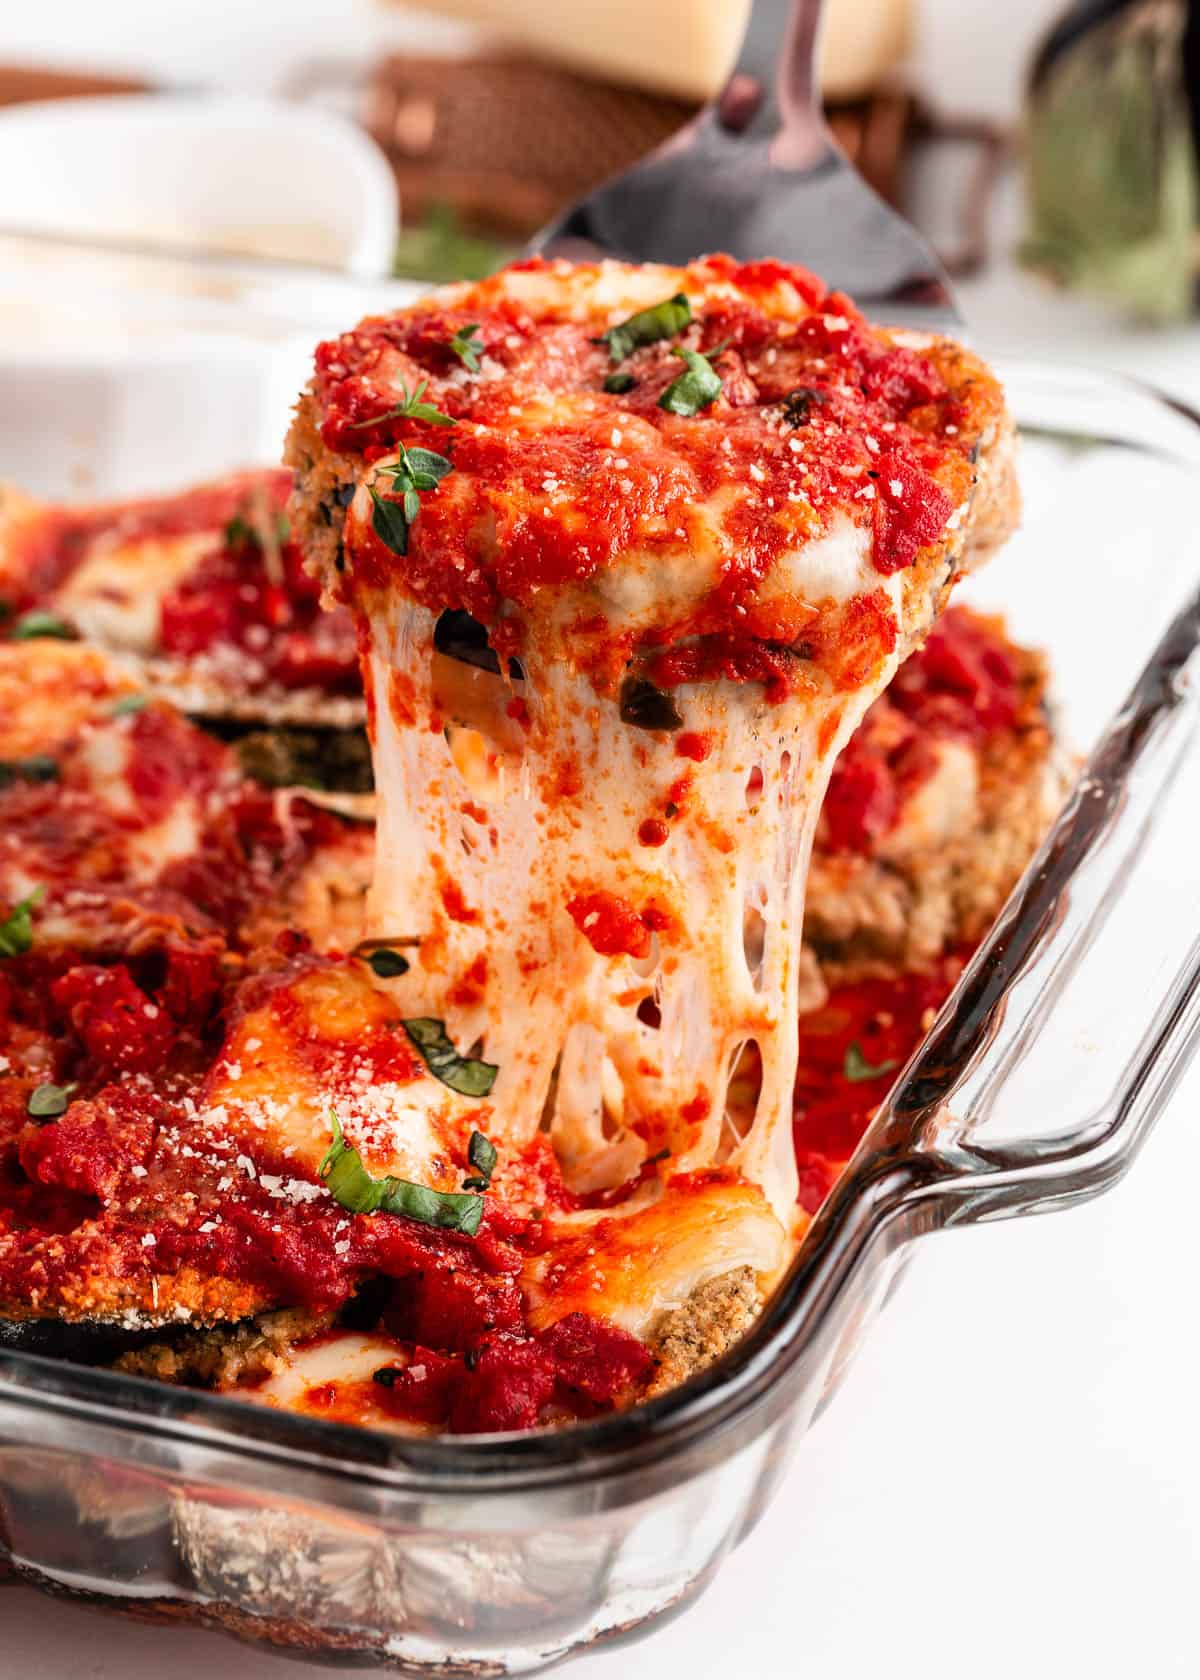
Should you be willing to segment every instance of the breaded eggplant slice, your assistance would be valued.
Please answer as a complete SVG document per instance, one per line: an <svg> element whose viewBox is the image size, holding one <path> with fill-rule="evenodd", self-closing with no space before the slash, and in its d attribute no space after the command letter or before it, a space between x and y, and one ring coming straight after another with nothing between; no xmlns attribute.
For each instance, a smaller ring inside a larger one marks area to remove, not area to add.
<svg viewBox="0 0 1200 1680"><path fill-rule="evenodd" d="M286 471L277 468L245 471L177 493L129 502L76 507L37 505L13 490L0 497L0 639L39 614L122 660L138 683L197 719L264 727L351 731L362 728L364 713L353 630L347 613L323 611L289 536L284 508L291 481ZM344 766L345 751L331 754L330 773Z"/></svg>
<svg viewBox="0 0 1200 1680"><path fill-rule="evenodd" d="M38 945L98 953L145 950L170 935L202 942L218 937L238 949L272 938L285 924L308 936L319 949L354 943L360 935L350 897L361 899L367 884L363 826L315 809L309 797L287 790L265 792L245 779L232 752L135 684L120 662L87 645L47 638L0 643L0 906L10 906L37 892Z"/></svg>
<svg viewBox="0 0 1200 1680"><path fill-rule="evenodd" d="M1047 700L1048 668L1043 655L1012 643L1001 621L954 606L869 712L836 766L816 833L804 933L829 985L926 968L944 952L972 945L985 933L1041 839L1066 793L1070 764L1056 740Z"/></svg>

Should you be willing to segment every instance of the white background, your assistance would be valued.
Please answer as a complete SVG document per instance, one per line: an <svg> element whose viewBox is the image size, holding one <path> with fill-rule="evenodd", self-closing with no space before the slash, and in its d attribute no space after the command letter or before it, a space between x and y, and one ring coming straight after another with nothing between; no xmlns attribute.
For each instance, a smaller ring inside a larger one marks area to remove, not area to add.
<svg viewBox="0 0 1200 1680"><path fill-rule="evenodd" d="M1099 1202L1052 1218L931 1237L833 1407L809 1437L772 1510L692 1611L641 1645L577 1662L578 1680L665 1680L726 1675L786 1680L799 1674L951 1680L1087 1674L1091 1680L1200 1673L1200 1431L1195 1187L1200 1181L1200 1070L1186 1081L1127 1182ZM142 69L184 83L220 78L247 89L267 87L286 61L323 49L359 52L375 33L404 37L404 26L345 0L172 0L79 0L38 8L6 3L0 23L0 57ZM212 1635L136 1627L12 1588L0 1596L0 1677L36 1674L51 1680L148 1680L219 1672L230 1680L300 1680L314 1669L245 1651ZM1200 401L1200 328L1152 336L1117 327L1096 309L1048 296L1003 265L964 293L977 341L986 352L1030 352L1140 371ZM1006 114L1014 109L1022 62L1050 0L926 0L919 66L929 88L956 90L947 104Z"/></svg>

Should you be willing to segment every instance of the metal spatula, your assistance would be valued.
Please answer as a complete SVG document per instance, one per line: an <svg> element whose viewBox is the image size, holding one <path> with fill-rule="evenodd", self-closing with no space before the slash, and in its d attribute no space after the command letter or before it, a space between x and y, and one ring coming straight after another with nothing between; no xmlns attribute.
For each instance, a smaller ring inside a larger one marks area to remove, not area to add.
<svg viewBox="0 0 1200 1680"><path fill-rule="evenodd" d="M815 70L815 51L823 0L754 0L740 57L722 93L674 137L634 168L609 181L570 208L538 235L531 248L549 255L603 255L678 265L713 249L727 251L742 260L773 257L802 264L852 296L870 318L942 331L962 324L946 276L928 244L869 188L835 144L824 120Z"/></svg>

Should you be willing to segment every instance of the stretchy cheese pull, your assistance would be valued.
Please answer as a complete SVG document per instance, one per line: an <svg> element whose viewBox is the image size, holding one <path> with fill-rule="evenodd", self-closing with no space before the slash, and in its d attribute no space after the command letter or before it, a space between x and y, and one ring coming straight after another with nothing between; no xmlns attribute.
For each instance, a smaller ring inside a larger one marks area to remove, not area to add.
<svg viewBox="0 0 1200 1680"><path fill-rule="evenodd" d="M791 1118L803 888L816 820L833 763L865 711L933 622L969 556L990 547L1012 516L1010 429L997 385L975 359L950 342L883 332L801 269L713 257L681 269L527 262L477 285L453 287L322 347L288 445L297 480L291 520L313 568L359 618L380 809L371 932L408 941L409 970L389 983L401 1011L442 1020L455 1047L499 1069L486 1099L437 1091L438 1126L479 1127L517 1153L547 1133L571 1189L588 1195L638 1179L628 1213L653 1205L678 1175L716 1171L765 1195L783 1241L797 1221ZM770 1273L756 1235L754 1271Z"/></svg>

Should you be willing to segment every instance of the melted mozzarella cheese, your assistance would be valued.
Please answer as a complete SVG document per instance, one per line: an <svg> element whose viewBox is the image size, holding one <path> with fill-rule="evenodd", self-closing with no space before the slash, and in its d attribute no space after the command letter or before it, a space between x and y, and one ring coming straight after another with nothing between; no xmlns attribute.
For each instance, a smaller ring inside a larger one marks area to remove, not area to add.
<svg viewBox="0 0 1200 1680"><path fill-rule="evenodd" d="M131 755L127 731L119 726L93 727L81 739L77 753L78 766L84 772L91 790L113 811L132 815L136 810L136 802L127 778Z"/></svg>
<svg viewBox="0 0 1200 1680"><path fill-rule="evenodd" d="M279 1368L257 1386L235 1389L239 1398L260 1405L409 1434L430 1432L428 1428L398 1419L381 1406L371 1404L373 1373L381 1368L407 1365L409 1360L392 1339L344 1330L325 1335L310 1343L294 1345L281 1355ZM342 1419L338 1400L344 1400L347 1416Z"/></svg>
<svg viewBox="0 0 1200 1680"><path fill-rule="evenodd" d="M53 754L61 744L73 741L105 703L134 690L136 685L97 650L53 639L0 643L0 758L16 759L36 754Z"/></svg>
<svg viewBox="0 0 1200 1680"><path fill-rule="evenodd" d="M158 823L140 830L128 841L128 854L135 874L139 867L149 876L161 873L171 862L195 856L203 837L204 825L200 802L190 795L182 795L175 800L167 814Z"/></svg>
<svg viewBox="0 0 1200 1680"><path fill-rule="evenodd" d="M756 1186L739 1183L678 1180L669 1183L658 1201L587 1222L576 1236L569 1221L551 1233L554 1239L547 1261L533 1264L524 1278L532 1299L531 1322L540 1329L571 1312L601 1313L643 1340L653 1333L663 1313L685 1306L694 1292L709 1281L746 1265L760 1276L764 1289L776 1278L788 1251L786 1231Z"/></svg>
<svg viewBox="0 0 1200 1680"><path fill-rule="evenodd" d="M407 1076L382 1077L368 1055L374 1041L399 1031L399 1014L382 988L374 987L359 968L345 965L301 978L289 987L289 1010L282 1017L269 1001L243 1015L229 1035L205 1093L206 1110L223 1131L246 1136L314 1175L331 1141L331 1107L372 1175L416 1179L437 1189L457 1189L466 1140L457 1136L449 1090L416 1068ZM319 1041L321 1058L314 1061L305 1046Z"/></svg>
<svg viewBox="0 0 1200 1680"><path fill-rule="evenodd" d="M780 1221L791 1223L797 1188L789 1129L804 883L813 830L833 762L869 702L892 676L894 657L858 693L807 693L771 706L756 685L695 685L674 691L686 728L705 733L713 744L660 847L639 843L640 823L666 807L682 766L670 739L655 739L621 721L617 702L597 695L550 650L522 652L530 724L519 763L493 754L478 781L434 726L433 615L400 603L393 618L375 621L368 679L375 691L375 759L380 808L370 922L380 936L420 938L419 955L395 988L405 1014L436 1014L461 1048L482 1040L484 1056L500 1068L490 1099L492 1132L521 1149L546 1125L570 1183L593 1188L602 1162L618 1182L648 1154L667 1148L677 1169L729 1161L765 1189ZM605 895L663 922L643 956L596 951L567 909L586 894ZM749 1041L758 1045L764 1078L753 1117L732 1116L726 1102L732 1069ZM406 672L404 712L390 705L392 670ZM459 982L481 964L485 981L463 1000Z"/></svg>
<svg viewBox="0 0 1200 1680"><path fill-rule="evenodd" d="M214 545L211 531L166 538L150 538L118 544L99 540L55 596L54 606L86 638L116 651L149 656L158 645L162 597L192 571L196 563Z"/></svg>
<svg viewBox="0 0 1200 1680"><path fill-rule="evenodd" d="M844 603L856 595L869 593L883 582L873 567L870 530L842 517L833 521L829 531L802 547L785 550L764 580L758 592L761 600L768 601L778 595L799 594L814 604L826 600Z"/></svg>
<svg viewBox="0 0 1200 1680"><path fill-rule="evenodd" d="M878 843L877 852L882 859L896 860L934 852L970 830L977 818L979 791L979 764L975 749L963 742L944 739L930 744L937 763L932 772L903 804L900 823Z"/></svg>

